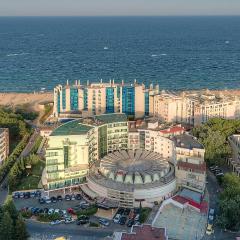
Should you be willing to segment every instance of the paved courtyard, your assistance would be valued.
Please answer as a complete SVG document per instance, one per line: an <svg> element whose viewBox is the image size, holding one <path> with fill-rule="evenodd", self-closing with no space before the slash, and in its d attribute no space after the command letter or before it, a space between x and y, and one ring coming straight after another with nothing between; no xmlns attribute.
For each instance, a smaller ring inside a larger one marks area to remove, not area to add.
<svg viewBox="0 0 240 240"><path fill-rule="evenodd" d="M174 204L167 204L163 209L161 213L156 220L154 224L154 226L159 227L166 227L167 229L167 233L169 237L169 239L186 240L198 240L202 238L204 236L207 222L207 218L205 214L199 213L189 207L182 209L173 205Z"/></svg>

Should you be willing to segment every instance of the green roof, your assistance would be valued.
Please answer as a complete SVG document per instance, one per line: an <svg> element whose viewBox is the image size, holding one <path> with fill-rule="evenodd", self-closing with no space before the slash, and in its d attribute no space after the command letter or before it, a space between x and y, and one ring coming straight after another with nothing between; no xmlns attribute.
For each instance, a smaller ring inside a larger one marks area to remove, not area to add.
<svg viewBox="0 0 240 240"><path fill-rule="evenodd" d="M51 134L51 136L71 135L79 135L87 133L88 131L94 127L95 126L91 126L83 124L82 125L82 120L78 119L80 120L74 120L64 124L55 129Z"/></svg>
<svg viewBox="0 0 240 240"><path fill-rule="evenodd" d="M111 114L104 114L96 116L95 115L95 119L101 121L105 123L121 122L123 122L127 121L127 116L125 114L119 113L113 113Z"/></svg>

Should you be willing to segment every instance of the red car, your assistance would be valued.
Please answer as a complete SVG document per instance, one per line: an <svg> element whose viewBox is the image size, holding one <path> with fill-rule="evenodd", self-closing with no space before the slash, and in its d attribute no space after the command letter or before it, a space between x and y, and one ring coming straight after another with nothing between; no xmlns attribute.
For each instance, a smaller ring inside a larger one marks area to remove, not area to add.
<svg viewBox="0 0 240 240"><path fill-rule="evenodd" d="M76 215L75 211L71 208L68 208L67 211L70 215L71 214Z"/></svg>

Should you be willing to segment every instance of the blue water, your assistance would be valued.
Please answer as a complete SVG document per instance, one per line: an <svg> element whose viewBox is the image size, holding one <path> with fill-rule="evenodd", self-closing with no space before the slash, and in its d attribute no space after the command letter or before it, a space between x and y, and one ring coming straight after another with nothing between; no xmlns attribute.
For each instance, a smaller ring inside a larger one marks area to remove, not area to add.
<svg viewBox="0 0 240 240"><path fill-rule="evenodd" d="M0 22L0 91L17 91L21 92L45 89L50 90L56 85L64 82L68 79L73 82L79 78L82 82L103 80L107 81L114 78L116 82L123 79L127 82L131 82L135 79L148 85L152 82L165 89L189 89L208 88L213 89L240 88L240 17L99 17L69 17L27 18L1 17Z"/></svg>

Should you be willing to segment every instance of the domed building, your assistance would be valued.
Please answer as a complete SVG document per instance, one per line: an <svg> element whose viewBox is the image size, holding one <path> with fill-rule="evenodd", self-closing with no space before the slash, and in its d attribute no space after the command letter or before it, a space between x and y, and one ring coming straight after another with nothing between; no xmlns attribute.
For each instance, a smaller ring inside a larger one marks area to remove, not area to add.
<svg viewBox="0 0 240 240"><path fill-rule="evenodd" d="M142 206L151 206L156 201L161 201L171 196L174 192L176 188L176 182L174 172L174 167L172 163L168 162L168 160L163 158L157 153L147 150L139 149L137 150L121 150L110 153L103 157L98 164L95 165L91 170L87 179L89 188L100 196L106 198L118 201L120 206L129 207L139 206L141 201Z"/></svg>

